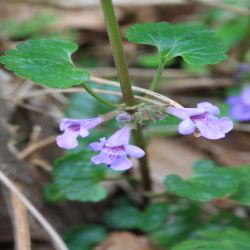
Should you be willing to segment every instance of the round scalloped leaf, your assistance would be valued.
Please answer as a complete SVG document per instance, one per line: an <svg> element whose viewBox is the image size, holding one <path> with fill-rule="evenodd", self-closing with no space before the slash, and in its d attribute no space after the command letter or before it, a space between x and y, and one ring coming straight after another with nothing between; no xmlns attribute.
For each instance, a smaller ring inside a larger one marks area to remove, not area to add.
<svg viewBox="0 0 250 250"><path fill-rule="evenodd" d="M250 165L247 166L237 167L231 169L232 173L236 176L234 177L239 179L239 186L237 192L230 197L230 198L239 202L239 203L243 205L250 206L250 181L249 183L250 175Z"/></svg>
<svg viewBox="0 0 250 250"><path fill-rule="evenodd" d="M226 228L225 230L221 231L212 230L207 230L201 233L198 239L192 239L179 244L175 246L172 250L228 250L248 250L250 245L250 235L248 232L236 229L237 228Z"/></svg>
<svg viewBox="0 0 250 250"><path fill-rule="evenodd" d="M106 229L100 226L96 225L88 225L84 224L86 225L75 227L69 230L64 237L64 239L66 243L70 250L90 250L94 249L95 246L103 241L107 238L107 234L108 234Z"/></svg>
<svg viewBox="0 0 250 250"><path fill-rule="evenodd" d="M70 154L60 159L56 162L53 170L53 174L55 181L55 183L62 194L64 194L67 199L71 200L82 201L82 202L89 201L96 202L101 200L105 198L107 194L106 190L102 187L100 183L104 180L108 171L106 167L102 166L98 166L93 164L90 159L93 155L88 151L81 151L79 152Z"/></svg>
<svg viewBox="0 0 250 250"><path fill-rule="evenodd" d="M71 58L71 54L77 50L78 46L74 43L68 41L55 38L50 38L48 39L39 39L29 40L26 42L18 44L15 50L7 50L4 56L0 56L0 63L4 64L7 69L15 72L17 76L30 79L35 82L44 86L56 88L68 88L80 84L85 81L89 80L89 74L85 71L76 67L72 62Z"/></svg>
<svg viewBox="0 0 250 250"><path fill-rule="evenodd" d="M227 49L223 44L220 38L216 37L215 33L199 25L183 24L172 24L165 22L158 23L152 23L136 24L127 30L127 34L126 35L128 40L135 43L156 46L161 56L168 60L175 57L180 56L188 63L202 65L211 64L215 64L226 59L227 58L226 53Z"/></svg>
<svg viewBox="0 0 250 250"><path fill-rule="evenodd" d="M213 165L210 161L201 161L193 166L194 176L186 180L181 179L178 175L171 175L167 176L164 182L168 192L173 193L179 196L188 198L194 200L204 202L210 201L217 198L222 198L232 194L236 192L238 188L239 184L239 180L235 174L231 172L231 170Z"/></svg>

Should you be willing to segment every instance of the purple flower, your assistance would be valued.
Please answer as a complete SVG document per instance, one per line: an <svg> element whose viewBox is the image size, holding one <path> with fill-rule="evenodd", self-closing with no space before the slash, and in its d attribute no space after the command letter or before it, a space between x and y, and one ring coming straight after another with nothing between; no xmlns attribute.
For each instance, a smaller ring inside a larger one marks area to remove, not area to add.
<svg viewBox="0 0 250 250"><path fill-rule="evenodd" d="M235 119L239 121L246 121L250 120L250 87L249 85L244 87L240 95L238 96L232 96L227 99L227 103L229 104L230 108L230 115Z"/></svg>
<svg viewBox="0 0 250 250"><path fill-rule="evenodd" d="M90 144L89 147L94 151L101 151L99 155L95 156L91 159L94 164L99 164L103 163L107 165L114 170L118 170L119 171L128 169L132 167L132 162L127 157L130 156L135 158L139 158L145 156L145 152L137 146L131 145L129 144L131 129L129 126L124 126L116 132L109 138L107 140L104 138L100 139L100 142L95 142Z"/></svg>
<svg viewBox="0 0 250 250"><path fill-rule="evenodd" d="M56 138L57 145L62 148L69 149L75 148L77 145L78 147L77 136L86 137L89 135L89 130L91 130L104 121L102 117L96 117L98 118L82 119L71 119L65 118L61 120L60 126L60 130L65 132L64 133Z"/></svg>
<svg viewBox="0 0 250 250"><path fill-rule="evenodd" d="M208 139L214 139L212 140L219 139L225 137L225 134L230 131L233 127L233 121L228 117L217 118L219 117L215 116L220 114L219 108L207 102L202 102L197 105L197 108L177 108L171 107L167 108L167 112L183 120L179 125L178 129L179 133L185 135L194 133L196 135L202 136Z"/></svg>

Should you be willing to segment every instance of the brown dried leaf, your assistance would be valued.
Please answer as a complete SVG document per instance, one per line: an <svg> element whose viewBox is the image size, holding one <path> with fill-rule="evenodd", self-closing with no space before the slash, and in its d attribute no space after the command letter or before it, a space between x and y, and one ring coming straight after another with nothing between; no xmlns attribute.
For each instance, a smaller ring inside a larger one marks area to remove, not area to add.
<svg viewBox="0 0 250 250"><path fill-rule="evenodd" d="M142 236L138 236L129 232L118 232L116 233L112 233L105 241L95 248L95 250L156 250L157 248L153 246L153 245L147 237Z"/></svg>
<svg viewBox="0 0 250 250"><path fill-rule="evenodd" d="M184 178L189 178L192 174L192 165L197 161L205 158L205 155L204 155L196 149L184 144L180 138L167 139L153 138L150 143L148 149L152 177L154 184L154 191L164 191L163 182L166 176L172 174L176 174Z"/></svg>

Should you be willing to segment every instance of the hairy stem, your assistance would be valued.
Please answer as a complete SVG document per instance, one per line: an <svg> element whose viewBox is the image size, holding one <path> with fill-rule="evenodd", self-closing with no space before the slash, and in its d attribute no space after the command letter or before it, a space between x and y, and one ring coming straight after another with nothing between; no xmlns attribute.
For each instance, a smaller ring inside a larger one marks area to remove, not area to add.
<svg viewBox="0 0 250 250"><path fill-rule="evenodd" d="M129 76L127 63L124 51L122 44L122 41L118 23L115 14L113 5L111 0L101 0L103 10L105 18L107 30L109 37L110 42L112 49L113 55L117 70L119 79L120 81L120 85L125 103L129 106L133 106L136 104ZM151 190L151 183L147 157L145 156L139 159L140 165L141 174L142 176L144 189L148 191ZM136 144L140 147L145 151L146 150L141 128L138 128L134 133L134 137Z"/></svg>
<svg viewBox="0 0 250 250"><path fill-rule="evenodd" d="M165 66L165 62L166 63L164 59L161 59L160 64L158 66L156 73L149 89L152 91L155 91L157 87L163 71Z"/></svg>
<svg viewBox="0 0 250 250"><path fill-rule="evenodd" d="M87 92L93 97L97 100L106 105L107 106L109 106L111 108L117 108L117 105L114 104L106 100L95 93L88 85L84 83L83 86L86 91Z"/></svg>

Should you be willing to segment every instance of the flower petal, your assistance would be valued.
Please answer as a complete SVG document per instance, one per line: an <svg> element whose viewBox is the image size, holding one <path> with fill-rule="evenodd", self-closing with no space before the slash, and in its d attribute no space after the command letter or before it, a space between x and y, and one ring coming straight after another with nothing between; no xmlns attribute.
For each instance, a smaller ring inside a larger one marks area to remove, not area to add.
<svg viewBox="0 0 250 250"><path fill-rule="evenodd" d="M250 106L250 86L248 85L246 85L243 89L241 94L240 97L243 103Z"/></svg>
<svg viewBox="0 0 250 250"><path fill-rule="evenodd" d="M81 127L83 127L87 129L88 130L95 128L96 126L104 122L104 120L100 115L99 117L87 119L82 119L81 122Z"/></svg>
<svg viewBox="0 0 250 250"><path fill-rule="evenodd" d="M81 126L80 128L79 135L82 137L87 137L89 134L88 128L87 130L85 127Z"/></svg>
<svg viewBox="0 0 250 250"><path fill-rule="evenodd" d="M132 145L125 145L125 149L127 154L132 157L135 158L140 158L144 156L145 154L145 152L140 148L136 146Z"/></svg>
<svg viewBox="0 0 250 250"><path fill-rule="evenodd" d="M238 103L241 102L240 97L236 96L231 96L227 98L226 101L228 104L233 105Z"/></svg>
<svg viewBox="0 0 250 250"><path fill-rule="evenodd" d="M218 139L223 138L225 137L225 133L221 130L220 122L218 118L213 116L214 115L209 115L211 116L208 116L203 120L198 123L195 124L195 125L199 130L202 136L208 139L214 140Z"/></svg>
<svg viewBox="0 0 250 250"><path fill-rule="evenodd" d="M129 169L133 166L132 162L125 156L121 156L123 157L118 157L116 161L115 161L110 165L110 169L111 167L112 169L117 171L121 171Z"/></svg>
<svg viewBox="0 0 250 250"><path fill-rule="evenodd" d="M60 130L63 131L67 129L70 125L77 122L78 124L78 120L73 119L63 118L62 120L61 118L60 126Z"/></svg>
<svg viewBox="0 0 250 250"><path fill-rule="evenodd" d="M239 103L232 105L230 109L230 116L239 121L246 121L250 120L250 106L244 105L243 103L239 102Z"/></svg>
<svg viewBox="0 0 250 250"><path fill-rule="evenodd" d="M202 103L198 103L197 106L200 109L205 109L205 111L211 114L215 115L219 115L220 113L220 109L217 107L208 102L200 102Z"/></svg>
<svg viewBox="0 0 250 250"><path fill-rule="evenodd" d="M208 127L204 126L200 126L199 129L202 136L206 138L211 140L215 140L220 139L225 137L225 133L221 132L218 128L218 130L214 130Z"/></svg>
<svg viewBox="0 0 250 250"><path fill-rule="evenodd" d="M195 127L193 123L190 119L185 119L187 120L184 120L179 124L178 129L179 133L185 135L194 133L195 129Z"/></svg>
<svg viewBox="0 0 250 250"><path fill-rule="evenodd" d="M111 159L110 159L108 154L103 152L99 153L101 154L92 157L91 160L94 164L99 165L97 164L101 164L103 163L109 165L112 163Z"/></svg>
<svg viewBox="0 0 250 250"><path fill-rule="evenodd" d="M232 130L233 128L233 121L228 117L223 117L219 119L219 123L221 128L221 131L224 133L226 133Z"/></svg>
<svg viewBox="0 0 250 250"><path fill-rule="evenodd" d="M131 128L128 126L124 126L113 134L112 136L108 138L107 142L108 146L112 146L113 147L123 145L125 145L129 143L130 137Z"/></svg>
<svg viewBox="0 0 250 250"><path fill-rule="evenodd" d="M89 146L91 150L96 151L101 151L105 143L106 142L92 142L94 143L90 143Z"/></svg>
<svg viewBox="0 0 250 250"><path fill-rule="evenodd" d="M180 119L184 120L190 117L190 116L197 115L204 113L205 111L204 109L192 108L180 108L168 107L167 109L166 107L166 112L179 118Z"/></svg>
<svg viewBox="0 0 250 250"><path fill-rule="evenodd" d="M78 146L78 143L76 138L77 138L78 133L63 132L65 133L61 134L63 135L57 136L56 141L58 146L62 148L69 149L70 149L74 148Z"/></svg>

